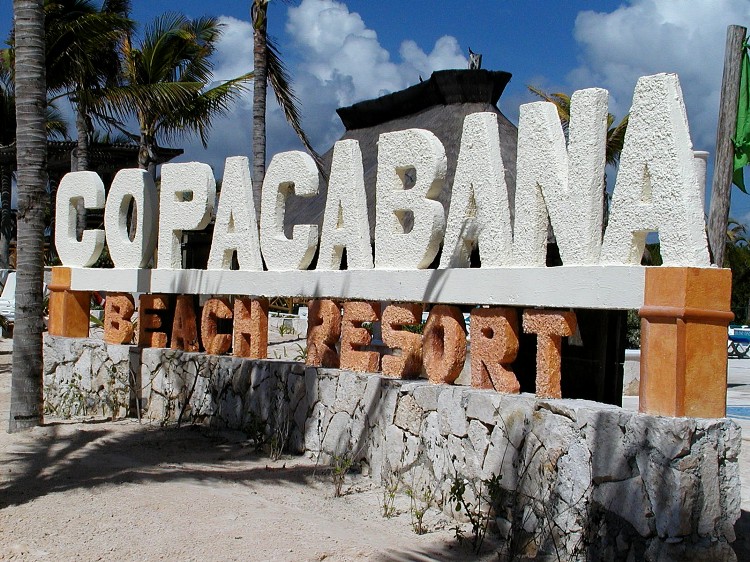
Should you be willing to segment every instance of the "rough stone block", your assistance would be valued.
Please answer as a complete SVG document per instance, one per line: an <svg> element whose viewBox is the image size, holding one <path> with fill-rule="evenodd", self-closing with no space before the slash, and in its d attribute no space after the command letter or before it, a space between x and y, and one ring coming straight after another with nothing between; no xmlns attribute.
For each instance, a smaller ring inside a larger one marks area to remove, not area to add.
<svg viewBox="0 0 750 562"><path fill-rule="evenodd" d="M414 435L419 435L419 432L424 412L413 397L414 396L408 395L401 396L397 403L394 424L402 429L408 431Z"/></svg>

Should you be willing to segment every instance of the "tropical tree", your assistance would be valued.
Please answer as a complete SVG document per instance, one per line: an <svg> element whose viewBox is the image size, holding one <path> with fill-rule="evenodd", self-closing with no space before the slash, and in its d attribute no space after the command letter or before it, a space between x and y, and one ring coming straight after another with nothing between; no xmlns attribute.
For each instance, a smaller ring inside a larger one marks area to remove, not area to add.
<svg viewBox="0 0 750 562"><path fill-rule="evenodd" d="M253 26L253 62L254 66L252 147L253 153L253 162L252 179L256 213L260 210L260 192L265 173L266 151L266 117L267 85L270 84L285 117L307 150L315 159L321 169L320 156L314 151L306 134L302 128L298 100L291 87L289 74L281 58L280 53L272 38L267 34L267 20L269 0L253 0L251 6L251 19Z"/></svg>
<svg viewBox="0 0 750 562"><path fill-rule="evenodd" d="M42 355L43 307L42 297L43 273L44 214L46 199L46 147L45 113L46 101L44 11L44 0L14 0L15 42L15 84L17 132L18 234L15 335L14 341L9 432L17 431L41 424L43 420L42 377L43 367Z"/></svg>
<svg viewBox="0 0 750 562"><path fill-rule="evenodd" d="M167 13L159 17L147 28L141 43L135 47L129 37L123 45L122 85L107 89L101 101L94 102L98 116L110 115L109 124L126 133L123 123L131 114L137 118L140 136L128 135L139 142L139 166L155 174L157 138L168 140L189 133L197 133L205 147L213 118L227 112L230 106L246 89L246 82L253 77L251 72L215 85L211 85L213 64L211 58L221 33L221 26L215 18L202 18L191 20L180 14Z"/></svg>
<svg viewBox="0 0 750 562"><path fill-rule="evenodd" d="M90 0L45 0L45 24L47 47L47 89L61 97L68 97L74 104L76 111L77 146L76 153L76 169L80 171L89 169L88 148L93 131L92 110L97 99L101 98L105 89L117 83L120 67L120 44L133 27L133 23L128 17L130 6L130 0L104 0L100 9Z"/></svg>

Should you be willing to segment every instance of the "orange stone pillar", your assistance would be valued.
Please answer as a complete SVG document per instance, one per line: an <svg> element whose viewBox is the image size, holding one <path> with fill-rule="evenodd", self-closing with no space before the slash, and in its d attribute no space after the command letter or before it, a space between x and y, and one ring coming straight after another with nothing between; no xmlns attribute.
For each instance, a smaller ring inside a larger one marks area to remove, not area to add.
<svg viewBox="0 0 750 562"><path fill-rule="evenodd" d="M72 337L88 337L89 333L90 311L90 303L91 293L87 291L70 291L71 269L67 267L52 267L51 284L47 287L50 291L48 331L50 335Z"/></svg>
<svg viewBox="0 0 750 562"><path fill-rule="evenodd" d="M705 268L650 267L646 269L644 305L639 312L641 319L640 411L644 413L673 416L704 417L724 417L726 413L727 369L727 325L733 318L730 308L731 294L731 269Z"/></svg>

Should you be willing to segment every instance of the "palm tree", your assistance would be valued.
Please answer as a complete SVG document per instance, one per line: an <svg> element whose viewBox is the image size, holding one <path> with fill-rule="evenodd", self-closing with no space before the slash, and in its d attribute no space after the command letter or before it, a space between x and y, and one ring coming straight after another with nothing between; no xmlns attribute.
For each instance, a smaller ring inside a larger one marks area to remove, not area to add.
<svg viewBox="0 0 750 562"><path fill-rule="evenodd" d="M281 58L279 51L274 42L267 32L267 17L269 0L253 0L251 6L251 19L253 26L253 61L254 65L253 102L253 126L252 139L253 161L252 181L256 212L260 213L260 192L265 173L266 149L266 115L267 85L270 84L287 121L292 127L307 150L315 159L322 173L320 157L313 149L307 136L302 128L298 100L290 84L290 77Z"/></svg>
<svg viewBox="0 0 750 562"><path fill-rule="evenodd" d="M88 147L93 130L92 117L92 108L96 99L101 97L104 89L115 84L119 75L120 60L119 43L132 30L133 22L128 18L130 0L104 0L100 10L92 0L45 0L45 22L47 45L47 60L48 90L58 93L58 97L68 96L75 104L77 137L76 170L88 170Z"/></svg>
<svg viewBox="0 0 750 562"><path fill-rule="evenodd" d="M13 358L9 431L17 431L41 424L43 420L42 378L43 366L42 356L43 304L42 300L45 187L47 176L45 114L46 102L44 0L14 0L15 42L15 91L16 99L18 186L18 235L15 336Z"/></svg>
<svg viewBox="0 0 750 562"><path fill-rule="evenodd" d="M102 100L93 102L99 116L110 115L109 124L127 134L121 122L133 114L139 123L139 136L128 135L140 143L139 166L155 174L157 140L160 136L166 140L189 133L197 133L205 147L213 119L227 112L232 102L236 100L246 88L246 82L252 78L252 72L209 87L213 65L210 59L221 33L221 27L215 18L202 18L190 20L180 14L165 14L158 18L147 28L142 42L137 46L132 45L131 39L126 39L123 46L124 55L122 77L123 85L105 89Z"/></svg>

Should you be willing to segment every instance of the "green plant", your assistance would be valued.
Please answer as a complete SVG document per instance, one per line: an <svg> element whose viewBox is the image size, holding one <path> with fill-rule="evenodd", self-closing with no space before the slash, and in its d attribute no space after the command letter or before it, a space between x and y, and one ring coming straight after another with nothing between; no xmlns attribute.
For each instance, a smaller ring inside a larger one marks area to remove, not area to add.
<svg viewBox="0 0 750 562"><path fill-rule="evenodd" d="M432 505L434 501L434 493L427 485L423 484L418 490L412 486L407 487L405 491L406 495L410 498L410 506L411 524L415 533L419 535L425 534L427 530L424 524L424 517L427 511Z"/></svg>
<svg viewBox="0 0 750 562"><path fill-rule="evenodd" d="M401 481L401 475L395 471L385 470L381 475L381 486L382 490L381 513L384 518L390 518L396 515L395 500Z"/></svg>
<svg viewBox="0 0 750 562"><path fill-rule="evenodd" d="M299 343L296 344L297 351L293 358L294 361L300 361L304 362L307 358L307 346L303 346Z"/></svg>
<svg viewBox="0 0 750 562"><path fill-rule="evenodd" d="M282 319L282 323L278 327L278 331L281 336L292 335L296 334L296 329L290 324L286 324Z"/></svg>
<svg viewBox="0 0 750 562"><path fill-rule="evenodd" d="M422 322L417 324L413 324L403 325L402 328L405 331L418 334L423 334L423 332L426 322Z"/></svg>
<svg viewBox="0 0 750 562"><path fill-rule="evenodd" d="M472 546L474 553L479 555L493 509L493 505L501 495L500 475L493 475L490 479L481 480L478 486L456 474L453 480L449 496L450 501L455 504L455 511L464 513L469 520L472 530ZM462 529L457 524L454 528L455 536L460 543L464 538ZM474 502L469 501L467 497L467 484L473 487Z"/></svg>
<svg viewBox="0 0 750 562"><path fill-rule="evenodd" d="M354 456L350 450L340 455L333 455L330 470L330 472L334 487L334 497L339 497L342 495L342 491L346 476L354 464Z"/></svg>
<svg viewBox="0 0 750 562"><path fill-rule="evenodd" d="M289 390L283 379L278 379L276 387L273 416L274 425L271 436L269 440L269 455L274 462L281 457L286 447L291 427L289 412L287 405L290 401Z"/></svg>

